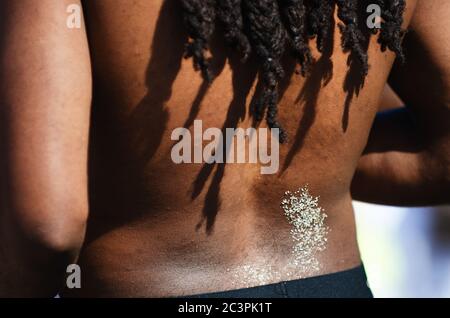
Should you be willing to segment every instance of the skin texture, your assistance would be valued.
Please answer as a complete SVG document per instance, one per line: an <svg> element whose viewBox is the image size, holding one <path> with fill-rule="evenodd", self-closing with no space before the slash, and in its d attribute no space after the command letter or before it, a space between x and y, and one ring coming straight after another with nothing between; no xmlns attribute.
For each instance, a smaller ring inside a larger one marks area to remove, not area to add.
<svg viewBox="0 0 450 318"><path fill-rule="evenodd" d="M280 207L283 192L308 185L313 196L320 196L320 204L326 211L330 230L327 249L316 256L322 266L319 271L296 272L294 276L280 275L279 281L335 272L355 267L361 263L356 240L350 185L378 109L379 99L394 60L393 53L380 51L374 36L368 44L371 69L363 87L358 79L359 69L347 67L348 55L341 50L340 34L337 26L326 44L324 56L312 51L317 60L307 80L294 73L294 63L288 56L283 60L289 77L281 83L280 119L291 139L280 148L280 174L261 176L259 164L219 165L192 164L176 166L170 158L172 130L179 127L192 127L193 119L202 119L204 127L251 127L252 121L248 114L248 103L256 84L256 68L254 59L245 65L225 48L220 35L216 35L210 48L215 81L208 88L192 66L192 61L182 59L186 39L177 0L100 0L83 2L88 41L84 29L72 30L62 27L67 2L18 0L2 2L1 10L8 19L1 19L1 86L2 150L7 155L2 157L2 225L11 245L1 244L3 281L18 274L16 266L8 265L11 260L25 267L18 273L26 273L39 283L29 285L28 295L47 295L58 290L56 286L65 271L62 265L74 261L84 235L89 189L89 214L86 237L79 258L82 274L82 289L63 291L63 296L175 296L225 290L261 284L260 277L240 268L249 264L252 273L281 269L290 261L292 245L289 226ZM55 262L41 253L30 254L30 244L35 244L55 257ZM37 274L35 263L47 259L48 274ZM405 17L405 28L411 18L416 1L410 0ZM20 294L27 280L10 282ZM29 17L32 24L16 23ZM94 89L91 102L91 77ZM28 36L32 41L20 40Z"/></svg>
<svg viewBox="0 0 450 318"><path fill-rule="evenodd" d="M91 95L91 78L88 46L84 28L76 31L66 28L66 17L62 14L73 1L33 0L2 1L0 11L0 136L1 140L0 173L1 187L0 230L0 296L51 296L62 282L66 264L74 261L83 240L87 211L87 150Z"/></svg>
<svg viewBox="0 0 450 318"><path fill-rule="evenodd" d="M449 29L450 2L444 0L420 1L410 26L410 31L404 41L407 54L407 66L394 66L389 82L408 107L394 111L380 114L374 124L365 153L361 160L353 182L352 192L355 198L364 201L394 205L425 205L450 203L450 56L448 48L450 47L450 33L445 31ZM386 95L386 99L393 100Z"/></svg>

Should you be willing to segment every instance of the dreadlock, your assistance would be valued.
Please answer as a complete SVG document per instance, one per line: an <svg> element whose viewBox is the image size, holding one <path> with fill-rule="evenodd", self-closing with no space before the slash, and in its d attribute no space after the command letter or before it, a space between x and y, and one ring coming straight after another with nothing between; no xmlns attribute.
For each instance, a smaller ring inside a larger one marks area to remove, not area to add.
<svg viewBox="0 0 450 318"><path fill-rule="evenodd" d="M256 120L258 121L262 120L265 109L267 108L266 120L269 128L280 128L280 139L285 139L285 134L277 120L277 111L278 95L277 86L279 81L284 75L283 67L281 65L281 58L285 50L285 45L287 37L286 32L281 20L280 11L276 1L266 0L255 1L245 0L243 2L247 15L246 15L250 36L255 52L262 63L260 71L263 90L261 96L255 100L254 105L251 107Z"/></svg>
<svg viewBox="0 0 450 318"><path fill-rule="evenodd" d="M289 36L288 40L293 50L295 56L301 68L301 74L305 77L312 62L312 55L309 47L306 29L307 24L306 21L306 6L304 0L281 0L282 12L282 16Z"/></svg>
<svg viewBox="0 0 450 318"><path fill-rule="evenodd" d="M209 82L211 81L211 74L209 70L209 60L206 59L205 52L208 48L208 43L210 38L214 31L215 27L216 10L215 7L215 0L183 0L182 3L184 11L184 22L186 26L189 37L193 40L186 45L186 52L185 57L188 58L193 57L194 66L196 70L201 70L203 78Z"/></svg>
<svg viewBox="0 0 450 318"><path fill-rule="evenodd" d="M323 50L325 41L329 34L331 27L333 10L334 6L334 0L311 0L305 2L309 3L309 4L307 13L310 19L309 24L309 37L317 36L317 48L321 53Z"/></svg>
<svg viewBox="0 0 450 318"><path fill-rule="evenodd" d="M344 51L350 51L356 55L362 67L363 76L367 76L369 68L367 54L363 48L362 43L364 40L364 36L359 26L358 11L358 0L336 0L338 8L338 18L342 21L339 25L342 35L342 47Z"/></svg>
<svg viewBox="0 0 450 318"><path fill-rule="evenodd" d="M245 61L252 52L256 55L260 63L259 74L261 93L251 105L252 114L258 123L265 117L268 127L280 129L280 142L286 141L286 134L277 119L278 106L278 84L284 76L284 71L280 61L288 46L293 53L300 67L301 74L306 77L313 62L309 40L315 38L318 51L322 53L332 28L334 10L337 6L337 14L340 21L339 26L343 51L351 53L360 62L363 78L367 76L369 68L367 49L364 45L366 38L362 28L366 21L361 21L359 6L360 0L181 0L186 28L190 39L186 47L186 58L192 57L195 68L201 71L203 78L210 83L212 79L209 69L209 61L205 56L208 49L208 42L215 29L216 19L222 24L225 38L228 44L240 51ZM388 49L396 53L400 60L405 60L401 44L404 33L402 29L403 15L406 5L406 0L370 0L381 7L382 22L378 41L383 51Z"/></svg>
<svg viewBox="0 0 450 318"><path fill-rule="evenodd" d="M404 0L377 0L377 3L380 7L382 11L382 19L383 19L378 43L379 42L384 52L388 47L391 51L395 52L402 63L406 60L402 49L401 42L405 32L402 28L403 20L403 14L406 8L406 4Z"/></svg>
<svg viewBox="0 0 450 318"><path fill-rule="evenodd" d="M251 52L251 46L247 37L244 32L244 26L241 3L241 0L223 0L217 2L217 13L219 18L224 26L224 32L225 38L229 44L233 47L237 47L239 51L243 54L243 61L246 61Z"/></svg>

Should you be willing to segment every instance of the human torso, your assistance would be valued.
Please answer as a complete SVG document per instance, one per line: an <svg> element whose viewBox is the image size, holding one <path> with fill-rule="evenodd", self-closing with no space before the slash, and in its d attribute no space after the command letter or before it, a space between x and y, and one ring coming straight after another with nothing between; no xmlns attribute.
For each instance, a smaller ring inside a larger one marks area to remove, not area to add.
<svg viewBox="0 0 450 318"><path fill-rule="evenodd" d="M86 1L84 10L91 48L94 79L94 92L91 134L90 185L91 202L87 238L79 260L83 275L83 287L78 293L85 296L175 296L241 288L335 272L356 266L360 263L350 191L350 184L359 158L365 146L371 125L378 108L378 100L394 59L393 54L381 52L374 36L369 43L370 72L362 88L358 82L358 70L348 71L347 53L342 53L339 28L335 25L333 38L329 38L329 50L322 55L314 51L317 62L308 78L294 73L295 63L288 57L284 64L289 78L280 84L279 118L288 133L288 143L279 146L279 171L274 174L261 174L261 163L208 164L204 162L175 164L171 155L174 144L171 135L175 128L188 127L194 136L194 120L201 120L203 131L211 127L222 128L252 128L249 106L257 81L257 62L240 63L239 55L226 48L220 34L215 34L211 44L212 64L216 79L207 86L192 66L192 61L183 59L185 38L178 0L150 1L102 0ZM297 266L294 261L292 229L280 205L285 192L298 190L306 185L312 197L320 197L318 203L326 215L326 247L313 256L318 266Z"/></svg>

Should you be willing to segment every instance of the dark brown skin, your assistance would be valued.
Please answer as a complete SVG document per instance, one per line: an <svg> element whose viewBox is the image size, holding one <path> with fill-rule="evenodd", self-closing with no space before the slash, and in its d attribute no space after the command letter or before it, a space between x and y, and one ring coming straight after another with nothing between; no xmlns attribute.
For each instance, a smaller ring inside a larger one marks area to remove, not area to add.
<svg viewBox="0 0 450 318"><path fill-rule="evenodd" d="M391 112L380 114L374 124L364 156L362 157L352 185L352 193L355 199L371 202L401 206L446 204L450 203L450 55L450 19L450 2L443 0L419 1L407 35L404 44L407 54L407 64L403 66L394 66L389 81L393 88L408 107ZM384 109L399 102L387 90L382 103Z"/></svg>
<svg viewBox="0 0 450 318"><path fill-rule="evenodd" d="M91 91L91 78L88 46L84 28L71 33L67 28L65 12L68 5L77 1L45 1L22 0L18 1L2 1L0 7L0 217L0 296L10 297L19 296L51 296L58 289L68 263L73 262L83 241L88 209L86 168Z"/></svg>
<svg viewBox="0 0 450 318"><path fill-rule="evenodd" d="M314 52L318 60L307 80L293 73L294 63L288 57L285 62L290 79L281 84L280 119L290 136L289 143L280 147L280 174L261 176L259 164L220 165L174 164L170 157L172 129L191 125L193 119L203 119L203 127L251 127L248 106L256 80L255 60L242 66L238 55L230 54L219 35L215 37L211 46L215 79L210 88L203 84L191 61L182 59L185 39L177 0L99 0L83 2L88 40L83 29L71 30L65 28L65 8L70 1L3 0L1 6L1 40L0 99L2 150L1 178L2 182L2 217L0 279L10 282L7 289L0 284L0 295L51 296L64 276L63 264L74 262L84 238L84 226L87 221L87 233L79 258L82 274L82 289L64 291L63 296L175 296L226 290L258 285L259 281L242 272L238 280L227 269L246 264L258 271L281 267L290 260L292 245L289 226L279 206L283 193L309 184L311 193L320 197L320 204L328 213L327 224L331 229L326 250L318 255L321 271L304 271L295 277L281 276L283 280L336 272L361 264L356 239L350 185L360 157L364 150L395 55L381 52L374 36L369 45L370 73L358 95L347 92L358 86L358 68L347 72L347 54L340 49L340 34L337 26L323 57ZM405 28L409 23L417 1L409 0L405 19ZM91 121L89 117L91 101L91 77L94 83ZM28 17L32 23L17 23ZM87 151L89 133L90 137L89 162ZM89 181L89 219L87 213ZM29 254L40 249L46 252Z"/></svg>

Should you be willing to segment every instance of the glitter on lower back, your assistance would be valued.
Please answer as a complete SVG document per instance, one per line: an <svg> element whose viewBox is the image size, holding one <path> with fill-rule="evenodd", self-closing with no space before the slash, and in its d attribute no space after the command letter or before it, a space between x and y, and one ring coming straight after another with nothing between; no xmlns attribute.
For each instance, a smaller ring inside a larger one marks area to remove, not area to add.
<svg viewBox="0 0 450 318"><path fill-rule="evenodd" d="M294 265L300 267L299 269L310 272L320 270L320 264L317 258L316 253L326 250L329 228L325 224L325 220L327 216L319 205L319 197L314 197L310 195L308 185L294 192L287 191L282 201L281 206L288 221L292 226L291 233L294 244L292 253Z"/></svg>

